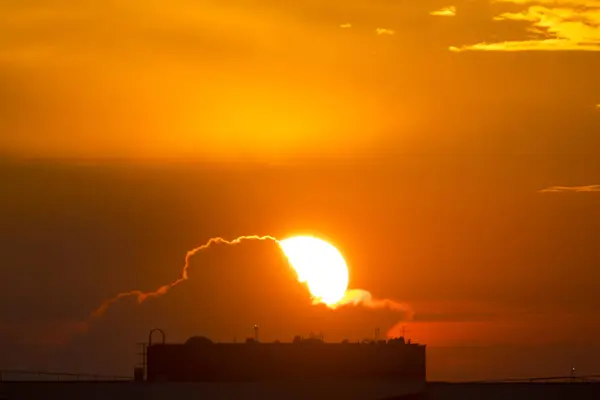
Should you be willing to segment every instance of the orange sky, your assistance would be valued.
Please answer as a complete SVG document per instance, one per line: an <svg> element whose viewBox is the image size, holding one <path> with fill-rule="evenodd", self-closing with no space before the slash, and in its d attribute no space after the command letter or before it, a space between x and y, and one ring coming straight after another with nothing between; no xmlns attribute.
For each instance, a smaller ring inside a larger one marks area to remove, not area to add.
<svg viewBox="0 0 600 400"><path fill-rule="evenodd" d="M128 288L148 290L178 278L185 252L214 236L266 234L283 237L312 231L328 239L342 251L350 267L350 286L368 289L378 296L411 304L416 319L403 322L413 338L436 348L463 346L545 346L549 349L598 344L596 284L600 259L595 249L600 225L600 139L600 79L600 3L580 0L334 1L241 0L148 2L0 0L0 200L2 294L0 343L7 343L7 367L38 364L90 371L119 368L128 374L136 343L153 327L162 326L175 341L200 331L222 340L246 336L245 328L260 320L266 338L290 339L296 333L324 330L330 339L361 338L396 325L402 317L395 313L350 308L332 314L309 304L305 290L291 279L277 251L261 243L233 249L220 248L197 257L197 277L168 296L137 307L132 301L120 304L91 330L78 338L58 357L32 331L61 333L86 317L102 300ZM448 355L430 362L435 378L473 379L476 370L453 376ZM83 366L75 355L84 348L95 361ZM469 365L493 365L495 358L488 354ZM579 362L600 371L583 353ZM104 339L109 332L117 332L118 343ZM100 360L112 351L111 362Z"/></svg>
<svg viewBox="0 0 600 400"><path fill-rule="evenodd" d="M290 4L267 0L249 2L180 0L152 3L130 0L108 3L100 1L32 1L22 2L6 1L0 2L0 82L2 107L0 148L7 154L42 156L149 157L200 156L213 159L244 157L280 159L300 153L339 154L374 153L393 146L405 148L440 146L467 146L482 130L495 138L509 128L507 119L540 116L566 105L586 124L597 123L599 83L591 77L599 64L594 51L600 49L599 12L597 7L580 8L584 0L523 2L519 0L442 2L432 0L415 2L327 1L304 0ZM545 51L522 54L465 54L534 49ZM512 145L516 138L503 138Z"/></svg>

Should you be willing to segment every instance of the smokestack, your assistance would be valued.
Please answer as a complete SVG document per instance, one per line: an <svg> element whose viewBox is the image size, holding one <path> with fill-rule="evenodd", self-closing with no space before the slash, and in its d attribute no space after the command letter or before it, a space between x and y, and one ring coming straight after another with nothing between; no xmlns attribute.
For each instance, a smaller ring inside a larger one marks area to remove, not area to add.
<svg viewBox="0 0 600 400"><path fill-rule="evenodd" d="M256 323L254 326L254 338L255 342L258 342L259 340L259 327Z"/></svg>
<svg viewBox="0 0 600 400"><path fill-rule="evenodd" d="M380 330L381 329L377 328L375 330L374 336L374 340L377 342L379 338L379 334Z"/></svg>

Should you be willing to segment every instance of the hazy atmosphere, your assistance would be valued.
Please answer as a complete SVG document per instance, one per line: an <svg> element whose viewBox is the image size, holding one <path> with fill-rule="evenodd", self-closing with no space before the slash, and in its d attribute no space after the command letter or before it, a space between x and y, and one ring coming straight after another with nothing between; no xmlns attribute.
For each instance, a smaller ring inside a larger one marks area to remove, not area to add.
<svg viewBox="0 0 600 400"><path fill-rule="evenodd" d="M0 0L0 353L0 369L43 369L131 375L138 342L146 341L149 329L163 327L169 341L182 341L192 335L206 335L218 341L244 340L258 322L263 340L291 340L294 335L323 331L326 340L364 339L380 329L428 345L428 379L457 380L565 374L574 366L583 373L600 373L599 271L600 187L600 2L577 0L345 1L205 0L140 1ZM187 252L217 236L230 239L243 235L270 235L279 239L304 234L319 236L339 249L348 264L350 285L406 305L408 312L348 305L334 310L313 303L276 245L267 241L247 241L235 246L217 245L190 258L189 279L163 296L138 304L133 297L117 302L91 324L83 324L104 300L129 289L151 291L180 277Z"/></svg>

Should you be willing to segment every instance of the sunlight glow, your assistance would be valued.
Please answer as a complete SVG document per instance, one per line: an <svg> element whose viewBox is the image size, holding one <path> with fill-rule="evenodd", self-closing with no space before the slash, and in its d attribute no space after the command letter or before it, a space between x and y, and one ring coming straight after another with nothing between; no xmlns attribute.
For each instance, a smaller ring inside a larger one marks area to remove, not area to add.
<svg viewBox="0 0 600 400"><path fill-rule="evenodd" d="M297 236L278 241L280 246L291 266L297 273L299 281L306 284L316 303L323 303L333 308L344 298L348 286L349 276L348 268L342 255L334 246L320 239L308 236Z"/></svg>

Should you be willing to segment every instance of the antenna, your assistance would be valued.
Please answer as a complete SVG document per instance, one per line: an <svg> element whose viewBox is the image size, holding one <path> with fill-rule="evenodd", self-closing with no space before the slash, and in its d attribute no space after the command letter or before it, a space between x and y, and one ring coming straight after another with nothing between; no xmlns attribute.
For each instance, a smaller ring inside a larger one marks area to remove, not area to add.
<svg viewBox="0 0 600 400"><path fill-rule="evenodd" d="M378 328L375 329L374 340L377 341L378 341L379 337L379 335L380 329Z"/></svg>
<svg viewBox="0 0 600 400"><path fill-rule="evenodd" d="M254 327L254 339L257 343L259 340L259 328L258 324L255 324Z"/></svg>
<svg viewBox="0 0 600 400"><path fill-rule="evenodd" d="M410 330L408 330L407 331L406 326L402 326L401 330L401 334L404 339L405 337L406 332L410 332Z"/></svg>

